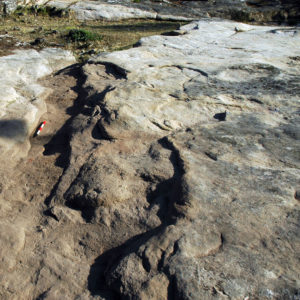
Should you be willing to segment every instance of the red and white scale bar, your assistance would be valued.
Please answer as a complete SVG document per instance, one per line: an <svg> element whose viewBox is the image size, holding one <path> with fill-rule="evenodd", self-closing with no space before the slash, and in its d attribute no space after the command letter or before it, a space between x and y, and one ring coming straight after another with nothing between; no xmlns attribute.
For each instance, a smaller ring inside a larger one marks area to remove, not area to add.
<svg viewBox="0 0 300 300"><path fill-rule="evenodd" d="M41 125L38 129L36 133L36 135L39 135L46 123L46 121L43 121Z"/></svg>

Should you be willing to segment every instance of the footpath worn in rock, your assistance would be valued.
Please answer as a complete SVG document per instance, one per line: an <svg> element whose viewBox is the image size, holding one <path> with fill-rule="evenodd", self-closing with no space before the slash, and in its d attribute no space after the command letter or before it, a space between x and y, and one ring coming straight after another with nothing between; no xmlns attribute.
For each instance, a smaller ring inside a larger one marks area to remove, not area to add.
<svg viewBox="0 0 300 300"><path fill-rule="evenodd" d="M74 104L72 116L45 146L45 159L57 154L56 166L63 169L50 186L49 194L29 199L23 197L15 191L11 196L11 202L1 201L1 245L0 294L3 299L294 299L300 299L299 257L300 249L299 221L300 217L300 106L300 32L298 27L265 27L220 20L202 20L187 25L169 35L155 36L142 39L137 47L124 51L102 54L89 60L85 65L70 67L57 74L58 78L77 77L78 107ZM10 196L4 185L0 196ZM7 216L13 219L13 228Z"/></svg>

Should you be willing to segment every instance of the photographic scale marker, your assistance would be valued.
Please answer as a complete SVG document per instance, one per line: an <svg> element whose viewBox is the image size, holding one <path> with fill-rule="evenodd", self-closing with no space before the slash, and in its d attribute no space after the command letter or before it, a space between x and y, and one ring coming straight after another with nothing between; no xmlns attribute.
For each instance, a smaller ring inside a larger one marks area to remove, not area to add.
<svg viewBox="0 0 300 300"><path fill-rule="evenodd" d="M46 120L45 122L44 120L38 129L36 133L36 136L38 136L42 130L46 123Z"/></svg>

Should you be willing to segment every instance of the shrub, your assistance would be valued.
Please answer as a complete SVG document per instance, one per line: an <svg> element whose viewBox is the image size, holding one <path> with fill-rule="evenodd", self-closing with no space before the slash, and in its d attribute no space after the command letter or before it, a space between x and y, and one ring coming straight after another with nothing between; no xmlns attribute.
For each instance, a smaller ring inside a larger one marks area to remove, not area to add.
<svg viewBox="0 0 300 300"><path fill-rule="evenodd" d="M45 6L42 6L35 8L35 10L38 14L43 15L45 16L49 14L48 12L48 8Z"/></svg>
<svg viewBox="0 0 300 300"><path fill-rule="evenodd" d="M68 34L67 37L67 38L73 42L85 42L90 41L101 40L102 37L98 34L86 30L80 29L71 29Z"/></svg>

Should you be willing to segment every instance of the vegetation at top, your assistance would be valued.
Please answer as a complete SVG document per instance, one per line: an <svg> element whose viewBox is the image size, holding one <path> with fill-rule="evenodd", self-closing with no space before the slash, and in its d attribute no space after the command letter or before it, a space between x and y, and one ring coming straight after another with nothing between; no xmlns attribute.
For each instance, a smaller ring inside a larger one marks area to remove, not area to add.
<svg viewBox="0 0 300 300"><path fill-rule="evenodd" d="M98 53L126 49L131 47L138 42L140 38L147 36L165 33L179 28L179 26L186 23L182 22L149 20L140 20L106 21L101 20L93 21L81 21L77 20L71 11L42 6L34 6L30 7L20 7L11 15L0 17L0 35L5 34L18 41L21 48L33 48L40 49L46 47L58 47L73 51L79 61L84 61L91 55ZM0 55L5 55L10 53L11 49L16 49L14 41L9 42L3 38L0 42Z"/></svg>
<svg viewBox="0 0 300 300"><path fill-rule="evenodd" d="M67 38L73 42L83 42L101 40L102 38L102 36L97 33L94 33L87 30L81 29L71 29L68 34L67 37Z"/></svg>

